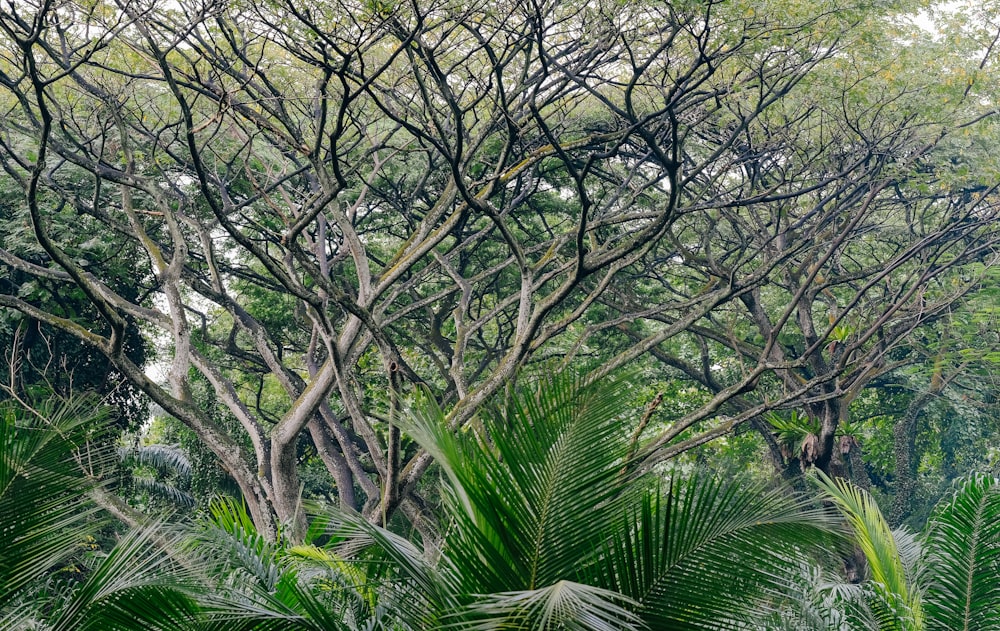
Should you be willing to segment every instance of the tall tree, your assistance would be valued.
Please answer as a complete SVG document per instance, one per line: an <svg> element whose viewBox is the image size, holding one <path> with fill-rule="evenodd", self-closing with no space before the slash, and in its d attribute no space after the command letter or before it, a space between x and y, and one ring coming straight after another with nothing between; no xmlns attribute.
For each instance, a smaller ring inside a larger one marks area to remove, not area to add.
<svg viewBox="0 0 1000 631"><path fill-rule="evenodd" d="M0 303L99 348L118 372L198 435L237 483L263 533L288 520L302 533L296 447L309 439L334 479L342 503L382 522L398 509L423 528L418 484L432 457L404 440L393 420L409 383L426 384L448 408L451 427L462 426L529 361L575 348L592 329L621 326L639 336L632 348L609 359L595 378L685 332L753 359L746 373L725 384L706 371L703 381L717 392L709 404L653 441L646 453L651 463L717 435L768 407L804 400L823 421L821 465L829 459L842 396L886 356L894 338L961 293L933 289L941 274L989 251L988 225L994 209L988 191L920 193L958 114L966 123L977 114L956 108L936 116L898 106L904 87L855 93L850 69L883 5L716 2L515 3L503 9L490 2L384 3L341 1L304 9L292 2L41 1L6 6L0 16L0 79L6 114L0 126L0 158L9 180L25 194L28 224L42 261L4 252L3 267L46 280L46 291L72 286L93 305L87 324L63 317L34 296L5 291ZM99 226L108 237L125 241L137 292L122 292L109 281L107 261L73 249L55 228L57 215L69 226ZM167 384L156 383L123 351L130 318L162 336L169 365ZM670 441L741 393L760 387L767 394L739 415L678 446ZM226 409L224 420L195 399L203 383ZM761 341L728 325L748 312ZM891 227L891 239L858 239L880 223ZM803 328L798 348L783 335L787 322ZM635 297L624 288L639 281L653 288Z"/></svg>
<svg viewBox="0 0 1000 631"><path fill-rule="evenodd" d="M633 355L648 350L675 375L693 381L713 396L712 403L679 420L655 440L649 452L653 460L665 458L729 432L735 425L749 421L768 439L777 466L798 472L802 463L844 475L852 444L836 440L839 428L849 419L850 405L879 377L924 361L916 340L990 285L997 262L996 164L990 156L996 135L996 124L979 104L994 87L990 66L995 52L987 39L985 50L949 52L955 41L930 42L889 23L886 36L897 40L865 50L846 45L838 58L811 71L801 82L805 89L788 95L745 130L685 192L700 191L690 205L709 212L684 214L668 228L667 237L634 268L635 282L618 286L602 298L619 317L594 327L634 344ZM817 430L807 453L783 454L760 414L775 408L799 409ZM686 322L691 307L720 286L733 288L732 295L695 322ZM735 98L727 104L733 121L745 107ZM871 34L861 31L844 35L871 44Z"/></svg>

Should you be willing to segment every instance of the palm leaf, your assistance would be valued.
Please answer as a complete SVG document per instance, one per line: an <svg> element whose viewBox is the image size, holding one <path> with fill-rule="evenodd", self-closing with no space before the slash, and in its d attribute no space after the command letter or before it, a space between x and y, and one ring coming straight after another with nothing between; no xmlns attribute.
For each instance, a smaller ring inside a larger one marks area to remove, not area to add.
<svg viewBox="0 0 1000 631"><path fill-rule="evenodd" d="M342 558L351 559L358 566L370 566L367 573L369 581L380 581L382 588L379 593L380 605L390 612L390 616L405 628L424 629L439 628L442 619L468 601L468 592L463 592L459 578L446 557L438 558L439 564L434 565L424 552L404 538L370 523L357 513L330 509L335 535L340 541L335 549Z"/></svg>
<svg viewBox="0 0 1000 631"><path fill-rule="evenodd" d="M186 492L169 483L150 475L140 474L133 474L132 479L132 483L135 489L167 501L178 507L189 508L194 506L196 502L193 496Z"/></svg>
<svg viewBox="0 0 1000 631"><path fill-rule="evenodd" d="M938 507L930 520L928 534L925 541L927 572L924 576L928 585L925 597L928 628L955 631L988 631L1000 628L1000 483L995 477L978 474L965 479L948 502Z"/></svg>
<svg viewBox="0 0 1000 631"><path fill-rule="evenodd" d="M841 579L818 566L802 563L799 573L791 577L796 588L789 591L781 601L779 609L760 621L759 627L766 631L860 631L878 628L868 608L863 585L843 583Z"/></svg>
<svg viewBox="0 0 1000 631"><path fill-rule="evenodd" d="M749 618L767 615L766 602L780 602L781 597L797 588L795 580L808 551L829 543L836 529L821 512L809 509L803 500L784 487L747 486L698 473L685 479L674 477L666 494L651 490L622 530L608 544L602 583L638 602L643 620L655 629L742 629Z"/></svg>
<svg viewBox="0 0 1000 631"><path fill-rule="evenodd" d="M247 578L269 591L273 590L280 578L281 571L278 565L279 542L269 540L257 530L245 506L240 502L228 497L218 497L211 501L209 507L210 517L190 542L192 549L207 552L200 560L219 577L228 580L239 580L235 575Z"/></svg>
<svg viewBox="0 0 1000 631"><path fill-rule="evenodd" d="M636 605L618 593L570 581L559 581L552 585L541 589L493 594L480 597L459 614L464 620L446 625L442 628L466 631L520 630L529 631L637 631L643 627L640 619L630 610Z"/></svg>
<svg viewBox="0 0 1000 631"><path fill-rule="evenodd" d="M88 399L52 400L42 403L33 413L11 404L0 407L0 531L4 544L0 548L0 603L6 603L22 588L80 552L78 545L100 526L96 507L87 499L87 491L98 483L84 475L81 465L85 456L91 468L99 471L113 461L113 453L100 447L100 438L106 426L104 411Z"/></svg>
<svg viewBox="0 0 1000 631"><path fill-rule="evenodd" d="M611 381L583 388L571 377L560 375L540 382L514 396L504 409L484 413L481 426L457 436L445 427L442 413L431 405L419 406L407 431L435 456L448 478L444 496L455 522L446 540L445 553L466 593L497 593L539 589L565 579L595 555L610 528L619 522L629 498L622 474L627 446L619 415L625 406L625 390Z"/></svg>
<svg viewBox="0 0 1000 631"><path fill-rule="evenodd" d="M897 540L874 500L868 493L844 479L832 480L819 471L816 483L843 514L852 528L856 542L864 554L868 565L874 590L878 597L871 605L875 616L883 629L919 630L923 628L923 613L920 592L911 586L912 578L907 575L904 563Z"/></svg>
<svg viewBox="0 0 1000 631"><path fill-rule="evenodd" d="M150 467L161 473L177 475L188 479L191 475L191 466L190 461L179 446L171 445L154 444L152 445L142 445L126 448L119 448L118 453L120 459L125 463L137 466Z"/></svg>
<svg viewBox="0 0 1000 631"><path fill-rule="evenodd" d="M115 631L122 630L179 631L194 628L198 620L199 608L189 593L194 584L192 576L175 564L167 551L177 547L179 535L169 533L156 523L130 532L115 545L88 574L85 580L51 613L50 631Z"/></svg>
<svg viewBox="0 0 1000 631"><path fill-rule="evenodd" d="M304 545L288 547L283 540L269 541L257 531L244 505L228 498L219 498L210 503L210 517L196 532L186 547L191 565L199 567L209 590L199 598L206 631L270 631L317 631L366 628L375 616L375 602L371 593L363 592L367 578L359 568L334 555L327 549ZM345 539L339 536L334 542L339 543ZM320 521L325 525L329 523L329 518Z"/></svg>

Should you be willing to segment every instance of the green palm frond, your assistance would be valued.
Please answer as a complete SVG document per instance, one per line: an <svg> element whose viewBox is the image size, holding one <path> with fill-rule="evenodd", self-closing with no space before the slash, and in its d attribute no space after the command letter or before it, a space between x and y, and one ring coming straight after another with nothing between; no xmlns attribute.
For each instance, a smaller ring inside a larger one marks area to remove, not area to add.
<svg viewBox="0 0 1000 631"><path fill-rule="evenodd" d="M0 540L0 603L7 603L19 590L80 552L79 544L102 524L95 507L89 500L86 493L98 483L85 474L84 465L98 472L113 463L113 452L100 446L102 434L107 428L105 411L88 399L60 400L52 399L41 404L32 412L10 403L0 407ZM0 605L0 616L6 615Z"/></svg>
<svg viewBox="0 0 1000 631"><path fill-rule="evenodd" d="M904 573L911 581L919 583L919 578L924 570L924 551L923 538L909 530L905 525L892 530L892 535L897 547L898 554L903 567Z"/></svg>
<svg viewBox="0 0 1000 631"><path fill-rule="evenodd" d="M820 432L820 425L818 420L801 413L797 410L792 410L785 416L777 412L770 412L764 416L773 429L777 441L796 455L801 452L802 446L809 436L818 436Z"/></svg>
<svg viewBox="0 0 1000 631"><path fill-rule="evenodd" d="M925 601L929 629L956 631L987 631L1000 629L1000 481L991 476L977 474L964 480L949 500L937 508L931 518L925 542L926 571L922 577L927 585Z"/></svg>
<svg viewBox="0 0 1000 631"><path fill-rule="evenodd" d="M171 445L153 444L119 448L118 453L121 460L127 464L152 468L161 473L175 474L181 477L188 478L191 474L191 463L179 446Z"/></svg>
<svg viewBox="0 0 1000 631"><path fill-rule="evenodd" d="M134 474L131 479L135 489L169 502L176 507L180 507L189 508L194 506L196 502L193 496L171 484L153 476L140 474Z"/></svg>
<svg viewBox="0 0 1000 631"><path fill-rule="evenodd" d="M167 552L179 546L179 535L171 534L157 524L131 531L111 550L57 609L48 628L52 631L183 631L197 627L200 609L190 593L194 585L194 577L176 564Z"/></svg>
<svg viewBox="0 0 1000 631"><path fill-rule="evenodd" d="M202 559L219 576L231 581L240 580L235 575L254 581L267 590L273 590L280 578L280 569L278 565L279 543L268 539L257 530L244 505L230 497L219 497L212 500L209 506L210 517L191 541L195 549L206 552Z"/></svg>
<svg viewBox="0 0 1000 631"><path fill-rule="evenodd" d="M583 567L595 556L610 527L618 523L630 496L622 472L627 452L627 435L621 430L620 413L625 407L624 388L611 382L582 387L572 377L561 375L543 380L514 397L503 410L484 414L480 428L456 436L443 425L443 415L431 406L419 406L408 431L435 456L449 479L445 493L454 522L447 537L445 553L462 579L465 593L496 593L538 589L568 578L567 569Z"/></svg>
<svg viewBox="0 0 1000 631"><path fill-rule="evenodd" d="M15 607L10 607L10 610L0 614L0 631L19 631L40 629L43 623L41 618L43 614L34 607L26 606Z"/></svg>
<svg viewBox="0 0 1000 631"><path fill-rule="evenodd" d="M187 541L185 549L193 566L198 567L209 590L201 599L206 629L229 629L235 631L256 629L310 629L304 614L297 606L300 600L293 586L297 578L279 565L281 541L270 541L257 530L243 504L231 498L219 497L210 502L208 516Z"/></svg>
<svg viewBox="0 0 1000 631"><path fill-rule="evenodd" d="M836 532L832 523L787 488L746 485L700 474L672 479L667 493L648 492L625 529L611 539L607 552L603 584L639 602L642 618L654 629L741 629L749 617L766 616L766 602L779 602L780 597L796 587L794 581L807 551L829 543Z"/></svg>
<svg viewBox="0 0 1000 631"><path fill-rule="evenodd" d="M644 628L641 619L631 611L636 605L618 593L570 581L558 581L552 585L541 589L491 594L478 598L460 614L470 620L447 624L443 628L458 631L635 631Z"/></svg>
<svg viewBox="0 0 1000 631"><path fill-rule="evenodd" d="M763 619L755 626L747 626L765 631L865 631L878 629L877 623L873 619L867 603L866 586L844 583L840 577L820 566L802 563L799 572L790 577L794 585L780 601L780 608Z"/></svg>
<svg viewBox="0 0 1000 631"><path fill-rule="evenodd" d="M404 628L423 629L438 628L442 618L459 608L468 598L464 597L456 572L446 559L438 559L439 565L432 563L425 553L408 540L369 522L362 515L330 508L328 512L336 539L335 551L342 558L351 560L355 567L365 567L368 581L380 583L378 608L387 611L387 615ZM371 590L371 583L364 589Z"/></svg>
<svg viewBox="0 0 1000 631"><path fill-rule="evenodd" d="M741 628L750 614L768 599L790 589L790 572L797 571L805 550L827 543L836 527L821 511L809 509L799 497L784 488L746 487L702 475L673 479L668 493L646 492L647 482L626 477L628 448L620 417L625 393L620 384L607 382L582 388L566 376L556 376L515 397L505 410L483 416L480 426L457 435L446 428L442 412L429 403L417 407L410 433L438 459L447 477L445 501L452 517L440 561L442 575L455 577L452 583L459 594L482 594L446 619L455 626L462 615L469 628L491 628L496 625L520 628L537 613L536 604L557 593L555 585L590 585L596 593L619 595L588 614L594 624L629 629L637 617L652 628Z"/></svg>
<svg viewBox="0 0 1000 631"><path fill-rule="evenodd" d="M923 611L920 592L913 584L913 577L907 575L897 540L874 500L868 493L846 480L840 479L833 480L819 472L815 483L824 491L827 498L834 503L850 524L857 544L863 552L869 568L873 588L879 599L871 603L873 613L883 629L919 630L924 628Z"/></svg>
<svg viewBox="0 0 1000 631"><path fill-rule="evenodd" d="M210 503L210 516L189 540L186 549L189 562L200 569L204 584L210 586L199 597L205 631L332 631L367 628L378 615L376 599L365 584L369 580L361 566L348 563L329 550L310 545L289 546L281 539L270 541L257 531L244 505L229 498L219 498Z"/></svg>
<svg viewBox="0 0 1000 631"><path fill-rule="evenodd" d="M61 400L52 398L28 410L5 405L0 415L0 531L13 534L0 549L0 603L20 590L19 611L0 611L0 629L34 628L55 631L112 631L138 629L145 631L193 629L198 608L187 592L188 586L163 548L174 541L157 525L131 532L106 554L96 551L97 563L83 571L80 582L50 578L48 582L33 583L83 552L82 544L106 522L90 501L90 493L99 488L96 476L111 469L118 458L106 435L108 426L106 411L88 398Z"/></svg>

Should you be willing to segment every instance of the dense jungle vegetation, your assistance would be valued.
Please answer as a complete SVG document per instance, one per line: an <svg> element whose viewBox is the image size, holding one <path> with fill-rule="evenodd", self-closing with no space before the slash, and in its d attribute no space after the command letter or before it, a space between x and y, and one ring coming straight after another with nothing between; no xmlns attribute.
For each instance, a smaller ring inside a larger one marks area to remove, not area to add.
<svg viewBox="0 0 1000 631"><path fill-rule="evenodd" d="M1000 110L1000 3L918 0L509 0L333 0L312 5L288 0L7 0L0 5L0 547L0 630L541 629L1000 630Z"/></svg>

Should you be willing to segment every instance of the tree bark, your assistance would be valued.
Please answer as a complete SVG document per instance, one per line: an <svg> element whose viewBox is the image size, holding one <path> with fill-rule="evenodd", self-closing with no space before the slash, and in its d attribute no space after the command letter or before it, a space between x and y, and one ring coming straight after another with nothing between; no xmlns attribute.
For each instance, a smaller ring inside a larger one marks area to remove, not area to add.
<svg viewBox="0 0 1000 631"><path fill-rule="evenodd" d="M914 397L910 402L902 419L893 428L895 467L894 496L888 517L889 523L893 526L899 526L912 512L912 501L917 485L917 476L919 461L915 453L915 442L919 419L928 404L934 396L934 392L926 391Z"/></svg>

